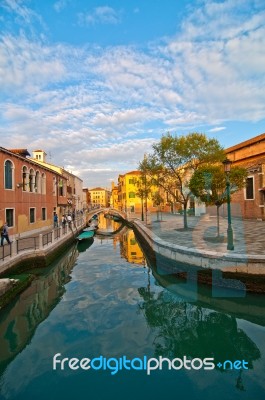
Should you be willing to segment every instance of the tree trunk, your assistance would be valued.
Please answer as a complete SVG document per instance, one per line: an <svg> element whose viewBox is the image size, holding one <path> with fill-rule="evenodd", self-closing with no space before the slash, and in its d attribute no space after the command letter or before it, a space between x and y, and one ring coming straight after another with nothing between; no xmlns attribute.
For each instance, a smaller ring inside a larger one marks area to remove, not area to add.
<svg viewBox="0 0 265 400"><path fill-rule="evenodd" d="M187 229L188 228L187 217L187 203L184 203L184 210L183 219L184 225L184 229Z"/></svg>
<svg viewBox="0 0 265 400"><path fill-rule="evenodd" d="M220 217L219 213L220 205L218 205L217 208L217 237L220 237Z"/></svg>

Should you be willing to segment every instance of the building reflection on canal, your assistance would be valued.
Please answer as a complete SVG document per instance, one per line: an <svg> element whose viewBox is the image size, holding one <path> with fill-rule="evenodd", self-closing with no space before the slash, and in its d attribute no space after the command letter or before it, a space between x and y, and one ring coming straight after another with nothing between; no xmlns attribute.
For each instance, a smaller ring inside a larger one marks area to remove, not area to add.
<svg viewBox="0 0 265 400"><path fill-rule="evenodd" d="M196 399L240 398L239 393L247 392L249 398L262 399L265 392L263 375L265 363L264 327L265 323L264 311L265 297L251 295L238 299L213 298L208 287L199 286L197 301L188 302L183 295L183 286L174 274L160 274L156 265L151 265L146 260L132 230L125 229L113 237L101 235L87 244L74 245L55 264L44 270L34 271L36 278L29 287L11 304L0 313L0 377L0 392L4 399L35 398L37 391L33 383L38 376L38 383L43 389L43 393L38 392L38 399L47 398L50 394L48 386L54 382L50 364L53 354L60 352L73 356L86 356L85 350L89 349L91 355L119 356L123 354L131 356L167 357L171 359L177 357L202 358L212 357L222 363L226 360L247 360L249 371L234 371L222 374L218 369L204 376L200 370L197 374L178 371L178 384L190 394L196 393ZM85 390L86 385L95 386L100 398L125 399L125 390L121 383L120 390L114 395L113 386L104 374L104 382L87 374L83 379L78 375L80 390ZM57 374L58 389L57 400L70 398L70 383ZM122 375L124 380L131 388L131 393L137 394L135 386L145 378L136 375L128 384L128 376ZM161 388L158 382L152 380L152 386L143 398L148 394L158 400ZM116 231L117 226L107 220L102 220L100 226L102 232ZM161 372L165 383L170 388L176 378ZM109 391L109 397L100 397L104 389ZM17 368L23 364L28 368L28 373ZM38 368L33 368L29 363L36 363ZM14 379L14 368L17 372Z"/></svg>

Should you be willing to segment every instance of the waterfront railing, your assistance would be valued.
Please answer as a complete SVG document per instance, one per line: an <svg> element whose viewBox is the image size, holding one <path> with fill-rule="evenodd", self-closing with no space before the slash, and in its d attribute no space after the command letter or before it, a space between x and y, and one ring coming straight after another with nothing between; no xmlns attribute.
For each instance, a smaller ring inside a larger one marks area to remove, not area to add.
<svg viewBox="0 0 265 400"><path fill-rule="evenodd" d="M12 258L14 257L23 251L34 250L42 249L54 244L55 241L60 242L58 241L62 240L69 234L75 235L78 230L82 228L85 224L85 218L81 217L64 226L60 226L53 229L48 232L36 234L33 236L18 237L10 244L6 244L0 248L0 260L4 261L8 257Z"/></svg>

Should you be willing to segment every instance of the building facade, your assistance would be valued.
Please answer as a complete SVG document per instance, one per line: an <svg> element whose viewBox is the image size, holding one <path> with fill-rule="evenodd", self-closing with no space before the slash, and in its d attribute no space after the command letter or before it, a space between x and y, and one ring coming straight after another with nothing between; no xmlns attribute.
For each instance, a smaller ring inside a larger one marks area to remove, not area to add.
<svg viewBox="0 0 265 400"><path fill-rule="evenodd" d="M10 150L0 147L0 226L6 221L10 229L9 231L10 235L19 234L29 231L44 229L53 225L53 218L54 214L57 210L58 204L66 205L67 201L65 193L58 191L58 182L61 182L62 186L66 186L66 178L58 173L40 165L27 157L29 154L26 149L14 149Z"/></svg>
<svg viewBox="0 0 265 400"><path fill-rule="evenodd" d="M148 211L153 212L156 208L153 204L152 194L157 190L154 188L149 191L148 195L140 196L140 190L139 183L141 175L141 172L136 170L137 171L131 171L122 175L119 175L118 180L118 201L117 205L119 210L125 212L138 213L144 212Z"/></svg>
<svg viewBox="0 0 265 400"><path fill-rule="evenodd" d="M91 204L92 208L109 207L110 205L110 200L111 194L109 190L100 187L96 187L96 188L89 189Z"/></svg>
<svg viewBox="0 0 265 400"><path fill-rule="evenodd" d="M118 191L118 186L113 183L115 182L112 182L111 194L110 203L110 207L118 210L119 208Z"/></svg>
<svg viewBox="0 0 265 400"><path fill-rule="evenodd" d="M44 166L49 169L55 171L67 180L60 180L56 183L58 188L58 192L67 198L66 204L58 204L57 212L60 216L69 212L78 212L83 210L83 181L78 177L70 172L66 170L62 167L54 165L55 164L48 163L46 159L47 155L43 150L34 150L32 160L40 165Z"/></svg>
<svg viewBox="0 0 265 400"><path fill-rule="evenodd" d="M225 150L227 156L233 163L233 165L243 167L247 169L248 175L245 188L232 195L232 211L234 216L239 216L248 219L260 219L265 220L265 214L264 210L265 204L265 134L260 135L231 147Z"/></svg>

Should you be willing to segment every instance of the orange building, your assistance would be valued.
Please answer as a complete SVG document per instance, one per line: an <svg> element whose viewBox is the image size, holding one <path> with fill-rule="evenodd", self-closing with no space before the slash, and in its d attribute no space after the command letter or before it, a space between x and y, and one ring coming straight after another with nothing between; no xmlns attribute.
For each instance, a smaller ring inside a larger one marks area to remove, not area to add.
<svg viewBox="0 0 265 400"><path fill-rule="evenodd" d="M264 210L265 202L265 134L260 135L231 147L225 150L227 156L233 163L233 165L241 166L247 169L248 175L245 188L232 195L232 211L234 216L238 215L244 218L252 218L265 220L265 214Z"/></svg>
<svg viewBox="0 0 265 400"><path fill-rule="evenodd" d="M53 215L59 208L67 206L67 199L65 194L62 189L67 183L65 177L58 173L36 163L32 160L26 157L30 155L26 149L16 149L10 150L0 147L0 227L6 220L10 228L9 232L11 236L15 234L20 234L24 232L44 229L53 225Z"/></svg>

